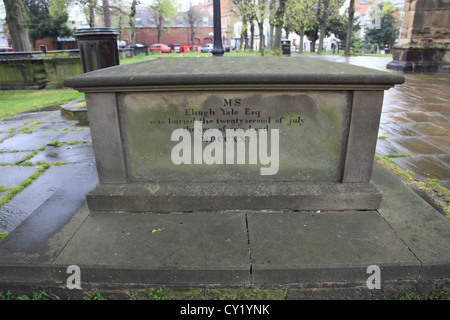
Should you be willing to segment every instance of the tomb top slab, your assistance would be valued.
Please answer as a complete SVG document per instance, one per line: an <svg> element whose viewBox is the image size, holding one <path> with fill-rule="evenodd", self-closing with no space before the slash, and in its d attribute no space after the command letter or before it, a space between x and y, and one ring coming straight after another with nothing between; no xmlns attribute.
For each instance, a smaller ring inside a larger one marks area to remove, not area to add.
<svg viewBox="0 0 450 320"><path fill-rule="evenodd" d="M301 57L223 57L217 58L210 57L206 58L191 58L159 59L107 68L90 72L67 78L64 82L65 86L74 88L80 91L108 91L112 89L131 90L142 87L148 88L166 86L194 86L203 85L207 86L252 85L290 85L302 87L316 86L319 90L325 88L330 89L354 88L363 89L385 89L404 82L404 77L393 73L340 63Z"/></svg>

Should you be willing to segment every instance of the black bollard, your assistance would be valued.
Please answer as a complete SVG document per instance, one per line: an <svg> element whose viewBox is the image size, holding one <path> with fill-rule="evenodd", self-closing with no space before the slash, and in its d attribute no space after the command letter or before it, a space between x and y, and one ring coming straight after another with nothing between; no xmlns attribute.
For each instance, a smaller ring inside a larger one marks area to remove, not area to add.
<svg viewBox="0 0 450 320"><path fill-rule="evenodd" d="M214 46L212 52L213 56L223 56L224 54L224 50L222 45L221 32L221 19L220 4L220 0L213 0L213 10L214 32Z"/></svg>

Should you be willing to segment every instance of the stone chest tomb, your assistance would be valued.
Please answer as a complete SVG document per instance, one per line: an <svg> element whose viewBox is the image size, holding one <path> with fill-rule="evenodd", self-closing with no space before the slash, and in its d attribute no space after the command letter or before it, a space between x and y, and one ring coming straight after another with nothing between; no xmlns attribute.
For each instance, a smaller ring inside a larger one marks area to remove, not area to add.
<svg viewBox="0 0 450 320"><path fill-rule="evenodd" d="M98 70L66 79L64 84L85 93L91 131L100 183L86 196L91 211L116 212L154 212L245 209L334 210L368 210L380 208L381 194L370 182L384 91L404 81L403 77L395 74L311 58L283 57L212 57L161 59Z"/></svg>

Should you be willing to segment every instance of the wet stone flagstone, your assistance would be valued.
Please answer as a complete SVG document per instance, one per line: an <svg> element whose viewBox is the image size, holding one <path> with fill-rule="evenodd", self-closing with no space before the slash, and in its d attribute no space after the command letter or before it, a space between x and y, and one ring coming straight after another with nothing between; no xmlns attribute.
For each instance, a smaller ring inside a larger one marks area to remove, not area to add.
<svg viewBox="0 0 450 320"><path fill-rule="evenodd" d="M61 117L59 111L39 112L24 113L8 118L0 119L0 187L0 200L2 204L0 208L0 232L10 232L14 229L58 190L65 181L72 179L78 168L86 165L95 167L89 127L78 125L76 121L69 121ZM22 189L12 197L8 196L8 191L18 187Z"/></svg>
<svg viewBox="0 0 450 320"><path fill-rule="evenodd" d="M450 77L443 75L406 74L406 83L388 90L385 94L379 134L383 139L378 140L376 153L380 155L411 155L408 157L390 158L399 168L413 172L415 178L421 180L430 179L438 179L440 185L448 189L450 184Z"/></svg>

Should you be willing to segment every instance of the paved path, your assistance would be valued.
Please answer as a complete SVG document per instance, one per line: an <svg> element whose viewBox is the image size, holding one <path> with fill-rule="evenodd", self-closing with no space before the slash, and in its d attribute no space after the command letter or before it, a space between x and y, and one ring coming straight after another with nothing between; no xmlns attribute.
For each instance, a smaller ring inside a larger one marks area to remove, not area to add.
<svg viewBox="0 0 450 320"><path fill-rule="evenodd" d="M77 169L82 166L88 165L95 168L94 158L89 127L85 126L78 126L76 121L67 120L60 115L60 110L54 111L24 113L12 117L0 119L0 191L0 198L3 204L0 208L0 232L10 232L29 216L35 210L50 197L65 183L77 174ZM20 191L11 198L10 194L16 190ZM30 178L40 183L31 183Z"/></svg>

